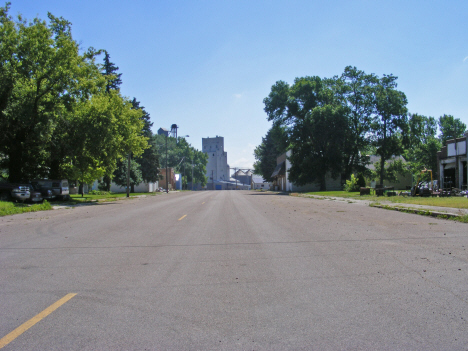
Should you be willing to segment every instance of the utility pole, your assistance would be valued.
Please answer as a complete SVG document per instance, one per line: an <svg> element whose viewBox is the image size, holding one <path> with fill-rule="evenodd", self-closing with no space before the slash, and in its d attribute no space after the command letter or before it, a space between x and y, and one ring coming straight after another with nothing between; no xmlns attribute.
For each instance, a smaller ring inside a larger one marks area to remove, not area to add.
<svg viewBox="0 0 468 351"><path fill-rule="evenodd" d="M131 155L129 152L128 156L127 165L127 192L126 196L127 198L129 197L130 187L130 159Z"/></svg>
<svg viewBox="0 0 468 351"><path fill-rule="evenodd" d="M193 170L194 166L193 161L193 156L192 158L192 176L191 180L192 178L191 185L191 189L193 192L193 181L194 183L193 174Z"/></svg>
<svg viewBox="0 0 468 351"><path fill-rule="evenodd" d="M212 170L212 178L211 176L212 184L212 190L214 190L214 174L213 176L214 170Z"/></svg>
<svg viewBox="0 0 468 351"><path fill-rule="evenodd" d="M233 168L235 169L235 173L236 179L235 177L236 181L236 186L235 190L237 190L237 180L238 174L236 174L237 172L237 168Z"/></svg>
<svg viewBox="0 0 468 351"><path fill-rule="evenodd" d="M168 136L166 133L166 192L168 195L168 149L167 144L168 140Z"/></svg>

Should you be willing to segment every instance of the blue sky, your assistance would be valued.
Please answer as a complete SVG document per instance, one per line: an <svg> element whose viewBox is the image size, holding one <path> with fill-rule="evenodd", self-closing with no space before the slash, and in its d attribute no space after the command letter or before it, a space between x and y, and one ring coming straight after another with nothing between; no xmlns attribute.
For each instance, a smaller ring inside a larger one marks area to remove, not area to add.
<svg viewBox="0 0 468 351"><path fill-rule="evenodd" d="M136 97L151 115L154 130L176 123L180 126L179 135L190 135L189 142L200 150L202 137L224 136L230 167L251 168L254 161L253 150L270 127L263 109L263 101L276 81L281 80L292 83L295 77L310 76L330 77L341 74L346 66L351 65L368 73L398 75L398 88L407 95L409 112L437 117L450 113L468 125L468 20L468 1L402 1L398 0L386 1L248 1L238 0L156 1L21 0L12 2L10 15L23 14L28 20L37 16L45 20L48 12L71 21L73 35L83 48L93 47L107 50L122 74L122 94L131 98Z"/></svg>

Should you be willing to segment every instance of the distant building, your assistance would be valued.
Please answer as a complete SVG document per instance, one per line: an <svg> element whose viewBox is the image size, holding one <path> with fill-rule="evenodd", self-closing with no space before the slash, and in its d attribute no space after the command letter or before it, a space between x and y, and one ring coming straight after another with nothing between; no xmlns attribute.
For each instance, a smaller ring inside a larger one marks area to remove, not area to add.
<svg viewBox="0 0 468 351"><path fill-rule="evenodd" d="M393 187L400 190L407 189L411 188L412 184L412 176L410 173L404 174L397 173L395 181L383 180L383 186L389 187ZM375 163L381 161L381 157L376 155L369 155L369 163L366 167L371 170L375 172ZM385 163L390 164L396 161L402 161L405 165L407 161L401 156L391 156ZM370 184L373 188L374 181Z"/></svg>
<svg viewBox="0 0 468 351"><path fill-rule="evenodd" d="M443 189L457 188L462 189L467 189L468 170L467 169L467 155L468 133L467 131L464 136L465 137L449 140L447 141L446 145L437 154L439 169L439 174L440 188Z"/></svg>
<svg viewBox="0 0 468 351"><path fill-rule="evenodd" d="M169 132L170 134L169 130L168 130L165 128L161 128L163 127L159 128L158 132L156 133L159 135L169 136Z"/></svg>
<svg viewBox="0 0 468 351"><path fill-rule="evenodd" d="M252 178L251 185L251 189L254 190L269 190L271 185L271 183L264 180L262 176L257 175L253 174L251 180Z"/></svg>
<svg viewBox="0 0 468 351"><path fill-rule="evenodd" d="M250 185L252 182L252 172L249 170L244 170L238 169L232 176L232 178L236 179L239 182L243 184L246 184Z"/></svg>
<svg viewBox="0 0 468 351"><path fill-rule="evenodd" d="M174 168L168 168L168 172L169 184L168 190L172 190L176 189L176 179L175 175ZM160 177L159 186L167 190L166 185L166 169L164 168L165 169L161 169L159 173Z"/></svg>
<svg viewBox="0 0 468 351"><path fill-rule="evenodd" d="M291 156L292 152L293 151L289 150L285 153L284 153L277 158L277 165L274 171L271 176L274 181L272 186L273 190L281 191L296 192L303 192L320 191L320 183L311 183L301 186L299 186L290 181L290 174L291 163L288 158ZM340 176L335 179L331 177L327 174L325 181L327 190L342 190Z"/></svg>
<svg viewBox="0 0 468 351"><path fill-rule="evenodd" d="M229 166L227 162L227 152L224 151L224 137L217 136L213 138L202 138L202 151L208 155L208 162L206 166L206 175L208 179L208 188L213 187L213 183L217 181L227 181L230 179L229 174Z"/></svg>

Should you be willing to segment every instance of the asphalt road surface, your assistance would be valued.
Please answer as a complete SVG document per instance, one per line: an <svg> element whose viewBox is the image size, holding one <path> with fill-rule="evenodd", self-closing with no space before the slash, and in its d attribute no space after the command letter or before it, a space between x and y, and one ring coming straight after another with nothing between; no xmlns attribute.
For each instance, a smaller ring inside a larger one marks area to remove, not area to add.
<svg viewBox="0 0 468 351"><path fill-rule="evenodd" d="M152 197L51 211L0 217L0 346L4 350L468 350L468 224L373 208L354 203L310 199L267 193L236 191L207 191L166 194Z"/></svg>

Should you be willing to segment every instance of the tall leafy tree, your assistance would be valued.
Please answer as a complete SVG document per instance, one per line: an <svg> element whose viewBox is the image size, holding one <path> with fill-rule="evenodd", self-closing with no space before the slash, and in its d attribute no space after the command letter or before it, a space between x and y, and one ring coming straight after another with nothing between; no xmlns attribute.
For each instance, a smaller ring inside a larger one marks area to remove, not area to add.
<svg viewBox="0 0 468 351"><path fill-rule="evenodd" d="M148 141L148 148L146 148L140 158L135 159L138 164L142 174L142 178L146 183L155 182L159 180L160 165L160 155L157 147L153 138L151 137Z"/></svg>
<svg viewBox="0 0 468 351"><path fill-rule="evenodd" d="M107 173L113 173L117 166L117 161L131 153L139 157L148 146L147 139L141 133L142 126L141 111L132 109L130 103L113 90L109 93L94 94L90 99L83 103L75 110L71 122L74 127L70 132L70 143L73 147L73 151L67 159L63 166L63 171L69 179L77 179L83 183L87 183L102 176Z"/></svg>
<svg viewBox="0 0 468 351"><path fill-rule="evenodd" d="M114 63L110 61L110 55L108 51L104 50L104 56L102 70L102 74L106 80L106 92L109 93L112 91L119 91L122 83L121 77L123 73L118 73L119 68ZM112 181L113 173L108 169L106 173L103 177L104 188L108 191L110 191L111 181Z"/></svg>
<svg viewBox="0 0 468 351"><path fill-rule="evenodd" d="M315 76L311 77L296 78L292 86L280 81L273 86L268 97L264 99L265 109L269 120L287 127L292 152L291 161L290 177L293 182L300 185L312 182L319 182L322 190L326 188L325 175L330 173L335 179L342 168L343 154L343 142L346 130L345 110L336 97L335 93L330 87L330 81Z"/></svg>
<svg viewBox="0 0 468 351"><path fill-rule="evenodd" d="M390 159L393 155L402 155L404 148L404 142L403 138L407 133L407 99L403 92L396 90L397 85L396 81L397 77L390 75L384 75L384 77L380 78L378 83L374 89L375 99L375 109L376 115L371 124L371 131L374 145L376 148L376 152L380 157L380 165L379 176L381 185L385 177L384 167L386 161Z"/></svg>
<svg viewBox="0 0 468 351"><path fill-rule="evenodd" d="M95 67L92 59L95 53L91 50L80 56L79 45L73 39L71 33L71 24L64 19L48 14L48 23L37 18L30 22L24 21L20 15L16 21L8 15L9 3L0 10L0 75L1 79L0 90L0 153L5 155L4 164L8 171L10 180L15 181L48 175L50 170L50 162L55 132L74 107L77 101L84 99L89 91L86 87L94 87L100 79L94 75Z"/></svg>
<svg viewBox="0 0 468 351"><path fill-rule="evenodd" d="M375 110L374 89L379 79L373 74L367 74L363 71L359 70L355 67L347 66L341 76L329 81L336 92L338 98L344 107L347 120L347 130L344 138L344 167L343 174L344 178L349 179L352 173L359 172L364 172L368 159L364 151L369 147L370 140L369 139L372 119L375 115Z"/></svg>
<svg viewBox="0 0 468 351"><path fill-rule="evenodd" d="M132 108L136 110L140 110L142 114L140 119L143 122L142 135L148 138L148 148L146 148L141 156L135 160L138 165L142 175L142 179L147 183L152 182L156 182L159 178L159 160L160 156L152 133L151 128L153 124L150 119L150 116L143 106L140 106L140 102L135 99L131 100Z"/></svg>
<svg viewBox="0 0 468 351"><path fill-rule="evenodd" d="M341 173L342 169L343 143L345 136L347 124L346 118L342 107L338 105L326 104L327 105L314 107L306 116L303 120L299 120L297 124L292 128L291 137L291 146L292 154L290 158L291 163L290 174L290 178L296 185L304 185L310 183L319 182L321 191L326 190L326 177L329 173L333 178L337 178Z"/></svg>
<svg viewBox="0 0 468 351"><path fill-rule="evenodd" d="M256 160L254 164L254 173L262 176L267 181L272 181L271 176L276 166L276 161L278 156L286 151L288 144L288 136L285 127L275 123L268 131L265 137L262 138L262 143L254 149L254 156Z"/></svg>
<svg viewBox="0 0 468 351"><path fill-rule="evenodd" d="M116 169L114 173L114 177L113 179L115 183L121 187L127 187L127 179L128 159L123 159L118 161ZM130 164L129 181L131 188L131 192L134 192L134 187L139 184L143 181L142 174L140 166L134 159L130 159Z"/></svg>
<svg viewBox="0 0 468 351"><path fill-rule="evenodd" d="M462 137L466 130L466 126L459 118L455 118L451 115L444 115L440 117L438 123L440 131L439 137L442 143L442 145L446 145L447 140L458 138Z"/></svg>
<svg viewBox="0 0 468 351"><path fill-rule="evenodd" d="M408 144L405 151L404 156L408 164L410 172L414 175L419 174L424 169L431 169L433 173L434 178L436 178L438 173L437 164L437 153L441 147L441 141L436 137L437 129L437 120L433 117L428 117L417 114L409 114L408 123Z"/></svg>

